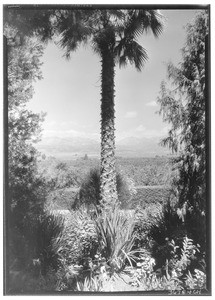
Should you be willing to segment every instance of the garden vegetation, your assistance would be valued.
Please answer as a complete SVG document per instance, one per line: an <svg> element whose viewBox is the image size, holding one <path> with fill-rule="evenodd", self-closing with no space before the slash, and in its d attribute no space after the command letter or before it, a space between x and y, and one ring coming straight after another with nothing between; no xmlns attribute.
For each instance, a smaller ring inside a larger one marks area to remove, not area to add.
<svg viewBox="0 0 215 300"><path fill-rule="evenodd" d="M40 294L56 292L147 291L177 291L185 294L190 290L207 291L209 283L208 277L206 226L208 216L206 196L206 138L205 107L208 100L206 91L205 48L208 36L208 12L202 10L187 27L187 37L179 66L168 65L168 82L162 83L159 97L160 113L171 128L163 144L169 146L175 153L177 158L171 162L173 170L171 174L172 180L157 171L155 167L150 169L144 180L138 182L139 175L129 176L132 172L115 167L114 146L110 157L105 148L107 140L114 145L114 135L112 130L104 129L108 126L112 128L113 107L106 108L104 97L110 92L112 101L114 83L107 83L105 69L109 64L112 80L116 59L122 66L130 60L139 70L147 57L145 51L134 39L150 27L156 36L162 32L160 16L156 11L130 10L126 19L123 10L101 10L90 12L82 11L27 11L5 11L4 30L7 46L8 82L8 196L5 200L6 214L7 254L5 288L5 294ZM69 53L76 48L78 43L85 42L90 36L95 50L102 58L102 86L106 86L102 94L103 109L110 109L102 125L103 139L103 148L102 168L92 166L91 170L82 174L79 168L57 161L52 158L45 158L35 149L35 143L39 140L41 131L40 125L46 115L33 113L25 107L32 97L34 80L41 79L40 62L44 47L42 42L54 37L53 28L57 19L58 32L62 34L60 44ZM135 185L169 184L168 199L143 206L132 203L136 193ZM59 196L59 191L74 187L78 188L64 210L52 209L53 199ZM114 192L110 199L105 199L107 192L104 187L109 171L111 175L108 181ZM68 35L74 27L77 33L86 33L78 36L76 40L67 40ZM115 39L116 34L122 38L118 44ZM88 27L79 22L84 17ZM105 38L108 34L110 44L106 43ZM101 29L100 34L96 30Z"/></svg>

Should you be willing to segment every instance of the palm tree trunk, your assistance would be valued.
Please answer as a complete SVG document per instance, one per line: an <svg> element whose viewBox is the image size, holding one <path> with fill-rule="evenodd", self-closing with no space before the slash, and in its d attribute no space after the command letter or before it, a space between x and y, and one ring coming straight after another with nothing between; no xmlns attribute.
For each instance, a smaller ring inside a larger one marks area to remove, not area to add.
<svg viewBox="0 0 215 300"><path fill-rule="evenodd" d="M115 150L115 121L114 98L114 77L115 73L114 68L115 67L113 54L109 51L107 47L102 53L102 87L101 96L102 94L101 103L101 164L100 187L100 193L101 203L103 207L107 208L111 208L116 204L118 199L117 195L116 182Z"/></svg>

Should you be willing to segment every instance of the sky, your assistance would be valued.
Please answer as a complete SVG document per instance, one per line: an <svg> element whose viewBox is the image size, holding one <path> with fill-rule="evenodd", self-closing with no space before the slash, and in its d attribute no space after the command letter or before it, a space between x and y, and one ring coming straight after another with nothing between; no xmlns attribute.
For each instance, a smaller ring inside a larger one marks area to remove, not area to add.
<svg viewBox="0 0 215 300"><path fill-rule="evenodd" d="M49 136L64 137L87 137L92 139L99 140L100 134L100 75L101 71L100 58L92 50L90 46L80 47L76 52L72 53L70 61L65 59L63 50L58 48L55 44L50 43L44 51L42 71L43 75L43 80L36 82L34 86L35 93L28 107L35 112L45 112L47 113L43 126L43 139ZM170 61L177 65L181 58L181 49L185 43L186 33L184 26L193 19L198 10L162 10L161 13L165 16L166 20L165 28L163 34L157 39L151 34L141 36L139 43L146 49L149 58L141 72L138 72L134 67L129 65L125 68L120 69L116 66L115 86L116 130L116 139L120 140L127 137L139 137L156 138L164 136L168 130L168 125L162 121L162 117L157 114L159 107L156 102L159 93L161 81L166 79L166 64Z"/></svg>

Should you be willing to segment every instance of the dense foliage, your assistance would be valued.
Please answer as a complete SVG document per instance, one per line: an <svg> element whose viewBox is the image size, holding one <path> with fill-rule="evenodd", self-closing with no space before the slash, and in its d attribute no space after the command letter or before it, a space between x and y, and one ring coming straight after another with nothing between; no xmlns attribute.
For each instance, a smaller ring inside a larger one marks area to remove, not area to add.
<svg viewBox="0 0 215 300"><path fill-rule="evenodd" d="M160 103L160 113L165 121L169 123L171 127L167 138L163 141L164 145L168 145L173 151L178 153L178 158L177 160L179 173L175 183L179 205L178 214L184 221L192 237L197 242L205 249L206 223L206 158L206 104L208 100L206 97L206 72L205 68L206 52L206 44L208 40L208 13L204 11L197 15L193 23L187 24L187 34L186 43L182 51L182 62L176 67L172 64L168 64L168 74L169 82L173 85L169 87L167 83L163 82L161 86L161 94L157 101Z"/></svg>
<svg viewBox="0 0 215 300"><path fill-rule="evenodd" d="M24 283L28 272L33 276L38 276L41 271L44 275L50 268L55 268L58 264L57 256L54 252L53 247L53 239L56 239L62 228L61 221L46 214L44 210L45 199L50 189L38 172L38 162L39 154L33 145L39 139L41 130L40 124L44 117L44 114L35 114L27 108L28 101L32 98L33 92L33 84L35 80L41 79L41 75L40 68L41 64L40 59L43 53L43 46L39 43L35 37L25 37L25 39L16 39L17 29L6 24L4 28L4 33L7 39L8 89L8 179L8 196L5 200L5 204L7 213L6 217L7 231L7 245L8 249L7 258L7 269L8 275L6 283L7 292L25 291Z"/></svg>
<svg viewBox="0 0 215 300"><path fill-rule="evenodd" d="M16 34L16 29L5 25L5 34L7 38L8 60L8 142L9 146L8 153L9 175L9 201L10 211L12 215L10 218L18 228L22 229L24 225L23 222L28 222L34 218L34 211L39 212L42 208L43 195L38 193L37 188L41 186L41 181L36 176L36 151L32 145L32 141L36 140L40 131L39 124L43 117L26 109L26 104L32 96L33 90L33 81L40 78L41 74L39 70L40 62L39 60L42 54L42 47L31 39L26 39L24 44L13 44L13 38Z"/></svg>

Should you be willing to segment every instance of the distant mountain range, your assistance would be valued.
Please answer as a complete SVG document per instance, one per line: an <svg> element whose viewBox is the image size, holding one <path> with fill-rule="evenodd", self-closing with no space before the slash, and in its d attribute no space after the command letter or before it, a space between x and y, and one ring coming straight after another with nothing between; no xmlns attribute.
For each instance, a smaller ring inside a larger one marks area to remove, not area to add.
<svg viewBox="0 0 215 300"><path fill-rule="evenodd" d="M133 157L131 156L140 157L152 157L158 155L162 156L163 155L169 155L170 151L165 147L165 148L159 145L160 141L160 138L142 138L132 137L128 137L119 141L116 145L116 149L117 155L122 156L126 156Z"/></svg>
<svg viewBox="0 0 215 300"><path fill-rule="evenodd" d="M92 156L100 156L100 144L99 142L89 138L77 137L64 138L58 137L46 137L40 142L36 146L38 150L48 156L54 156L58 158L70 159L72 158L84 156L86 153L89 157ZM129 137L123 139L116 142L116 155L124 157L152 157L157 155L161 156L170 154L170 151L166 148L160 146L159 144L160 138L143 138Z"/></svg>

